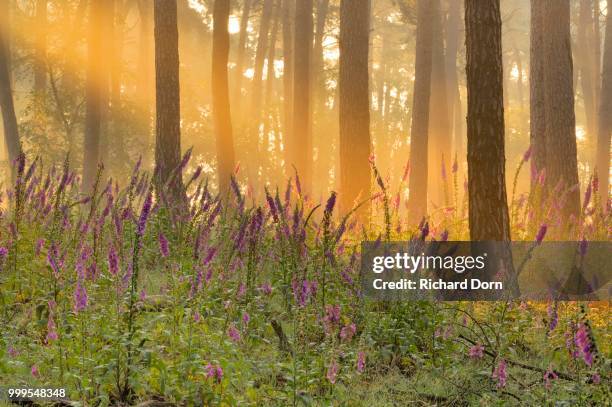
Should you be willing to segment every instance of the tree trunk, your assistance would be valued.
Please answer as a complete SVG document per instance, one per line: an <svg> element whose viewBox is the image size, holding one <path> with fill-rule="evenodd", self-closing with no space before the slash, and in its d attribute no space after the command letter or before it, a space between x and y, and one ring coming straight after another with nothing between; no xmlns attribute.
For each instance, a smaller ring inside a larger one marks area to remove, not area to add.
<svg viewBox="0 0 612 407"><path fill-rule="evenodd" d="M213 108L214 123L216 135L218 169L219 191L224 194L229 190L231 178L234 166L234 151L230 107L228 73L227 65L229 56L230 38L228 28L230 9L230 0L215 0L213 14L213 33L212 76L211 80L212 86Z"/></svg>
<svg viewBox="0 0 612 407"><path fill-rule="evenodd" d="M95 181L98 166L101 162L100 147L101 127L104 102L107 101L108 83L108 72L104 69L102 61L107 60L103 47L103 33L105 22L105 0L92 0L90 4L87 64L85 133L84 138L83 171L83 192L89 192Z"/></svg>
<svg viewBox="0 0 612 407"><path fill-rule="evenodd" d="M612 131L612 22L611 13L609 10L606 19L606 24L604 44L603 67L602 74L601 97L599 116L599 130L597 148L597 176L599 181L601 201L605 208L609 208L610 198L609 182L610 162L610 146Z"/></svg>
<svg viewBox="0 0 612 407"><path fill-rule="evenodd" d="M268 39L270 28L270 23L274 5L274 0L264 0L262 13L259 30L254 69L254 74L252 82L252 88L250 112L247 116L249 121L248 144L250 152L258 152L259 137L262 112L262 97L263 91L262 80L264 65L267 53ZM254 186L257 181L257 175L260 162L259 158L259 154L255 154L246 162L247 174L250 183Z"/></svg>
<svg viewBox="0 0 612 407"><path fill-rule="evenodd" d="M234 86L234 100L235 112L241 114L240 108L242 97L242 85L244 74L244 64L246 52L246 47L248 36L248 24L253 0L245 0L241 17L240 24L239 40L237 52L237 56Z"/></svg>
<svg viewBox="0 0 612 407"><path fill-rule="evenodd" d="M153 107L152 104L154 96L152 90L154 58L153 57L153 31L152 26L153 20L152 5L149 0L139 0L138 2L139 18L140 16L138 47L138 74L136 79L137 99L137 110L138 132L142 142L144 142L147 147L144 159L146 160L150 159L149 148L154 145L151 119Z"/></svg>
<svg viewBox="0 0 612 407"><path fill-rule="evenodd" d="M46 65L47 51L47 0L37 0L36 5L36 25L37 31L34 68L34 92L38 104L43 103L47 84L47 69Z"/></svg>
<svg viewBox="0 0 612 407"><path fill-rule="evenodd" d="M465 0L466 33L468 109L467 117L468 151L469 224L470 228L470 240L475 241L508 241L510 237L505 175L504 117L501 30L501 22L499 0Z"/></svg>
<svg viewBox="0 0 612 407"><path fill-rule="evenodd" d="M462 0L449 0L449 14L446 29L446 55L445 53L448 96L448 106L449 118L453 119L453 134L454 138L455 154L463 156L463 148L464 143L463 126L464 118L461 111L461 100L459 90L457 67L457 58L459 43L459 39L461 36L461 4Z"/></svg>
<svg viewBox="0 0 612 407"><path fill-rule="evenodd" d="M452 143L447 100L447 88L444 49L443 27L440 0L432 0L433 11L431 23L432 27L432 64L430 109L433 120L429 121L429 174L428 178L429 188L429 198L437 206L446 205L445 192L445 181L443 177L442 166L448 171L451 158L451 143Z"/></svg>
<svg viewBox="0 0 612 407"><path fill-rule="evenodd" d="M4 136L6 147L8 151L9 169L11 163L13 163L22 151L14 105L10 75L9 44L10 23L9 19L8 2L0 2L0 42L0 106L2 113Z"/></svg>
<svg viewBox="0 0 612 407"><path fill-rule="evenodd" d="M417 18L415 64L415 73L411 130L410 143L410 161L411 169L409 183L409 195L408 208L411 221L417 224L427 213L427 203L428 197L427 193L428 177L428 139L432 62L432 45L433 31L430 22L433 16L433 2L426 0L417 0Z"/></svg>
<svg viewBox="0 0 612 407"><path fill-rule="evenodd" d="M179 168L181 158L180 121L180 98L177 8L176 0L154 0L154 31L156 86L156 123L155 178L158 194L162 193L164 186L169 182L168 186L175 199L182 200L185 194L182 182L182 172L171 178L172 173Z"/></svg>
<svg viewBox="0 0 612 407"><path fill-rule="evenodd" d="M546 125L545 110L544 77L545 56L544 47L544 17L546 12L544 3L540 0L531 0L530 55L530 142L532 157L531 165L533 175L531 181L532 192L535 187L538 174L543 171L546 165L546 143L545 139Z"/></svg>
<svg viewBox="0 0 612 407"><path fill-rule="evenodd" d="M577 46L578 62L577 66L579 71L586 121L586 127L587 139L592 140L597 133L596 128L597 113L595 105L595 82L593 64L595 63L592 49L593 45L592 39L593 35L593 13L592 4L593 0L580 0Z"/></svg>
<svg viewBox="0 0 612 407"><path fill-rule="evenodd" d="M312 145L310 116L311 102L310 98L311 80L310 76L313 32L312 0L297 0L295 11L294 46L294 71L293 94L297 96L293 100L293 112L292 119L293 125L291 142L288 143L290 159L289 164L295 166L303 188L307 191L311 190Z"/></svg>
<svg viewBox="0 0 612 407"><path fill-rule="evenodd" d="M546 0L545 31L547 38L545 52L544 78L546 134L546 188L549 193L560 194L566 194L564 205L561 214L567 219L572 215L578 217L580 209L580 193L578 181L577 156L575 125L573 82L573 72L570 37L570 9L569 0ZM558 186L561 190L555 192Z"/></svg>
<svg viewBox="0 0 612 407"><path fill-rule="evenodd" d="M281 0L276 0L272 18L273 22L269 40L266 71L265 76L265 81L266 85L265 92L264 108L263 137L262 163L264 170L264 179L272 180L275 171L272 171L271 161L272 155L270 149L270 133L273 132L273 126L272 124L274 112L273 102L274 98L275 69L274 62L276 58L276 47L278 30L280 22ZM275 137L279 136L275 133Z"/></svg>
<svg viewBox="0 0 612 407"><path fill-rule="evenodd" d="M283 114L284 118L283 135L283 139L285 158L285 165L290 162L292 158L289 154L288 144L292 139L293 85L293 31L295 0L282 0L283 28ZM285 168L287 174L290 168Z"/></svg>
<svg viewBox="0 0 612 407"><path fill-rule="evenodd" d="M370 198L371 180L371 173L369 161L371 146L370 134L369 89L369 42L370 20L370 0L341 0L340 13L340 49L339 72L339 114L340 136L340 209L345 213L351 209L357 199L365 200ZM369 202L358 211L358 216L365 221L369 218L370 208Z"/></svg>

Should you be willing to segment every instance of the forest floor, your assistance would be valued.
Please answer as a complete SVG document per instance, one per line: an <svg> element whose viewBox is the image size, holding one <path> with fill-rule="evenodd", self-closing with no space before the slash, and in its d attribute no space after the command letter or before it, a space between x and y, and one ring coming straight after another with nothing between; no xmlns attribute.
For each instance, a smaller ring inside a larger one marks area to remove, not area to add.
<svg viewBox="0 0 612 407"><path fill-rule="evenodd" d="M66 388L65 402L74 405L350 405L377 406L402 405L605 405L610 403L610 353L609 302L377 302L359 295L359 240L378 238L390 230L394 239L433 239L443 233L459 240L466 237L466 221L458 204L446 220L411 227L380 199L378 210L389 214L387 223L365 232L352 219L335 216L335 193L319 208L290 183L283 194L267 195L263 205L251 204L236 183L230 197L219 200L199 178L188 182L190 208L153 197L148 175L135 170L126 189L99 183L91 198L81 198L77 178L67 170L44 171L34 165L22 169L0 220L0 320L5 328L0 335L0 382L4 386ZM606 215L591 214L591 236L605 235ZM528 235L533 228L517 226L513 233Z"/></svg>

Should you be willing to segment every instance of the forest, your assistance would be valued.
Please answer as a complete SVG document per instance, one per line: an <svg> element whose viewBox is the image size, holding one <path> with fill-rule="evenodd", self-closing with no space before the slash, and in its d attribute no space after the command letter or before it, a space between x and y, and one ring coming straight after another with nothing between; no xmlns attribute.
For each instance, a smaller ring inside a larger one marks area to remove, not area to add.
<svg viewBox="0 0 612 407"><path fill-rule="evenodd" d="M79 406L303 405L328 406L609 405L612 401L609 293L612 268L606 263L587 287L599 295L576 301L550 292L546 300L520 297L521 269L549 242L573 242L574 269L582 269L588 255L611 239L612 31L608 0L0 0L0 325L0 404ZM363 284L364 241L377 247L402 241L416 243L499 242L499 274L512 293L495 301L383 300L368 296ZM505 251L515 242L528 244L528 255L519 262ZM62 389L50 397L26 389ZM27 390L18 401L13 390Z"/></svg>

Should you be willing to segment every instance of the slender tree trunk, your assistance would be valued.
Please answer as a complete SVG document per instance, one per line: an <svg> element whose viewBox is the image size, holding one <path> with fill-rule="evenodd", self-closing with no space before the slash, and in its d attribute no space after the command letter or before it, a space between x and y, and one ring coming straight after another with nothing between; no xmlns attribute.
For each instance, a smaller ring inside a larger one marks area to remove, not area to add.
<svg viewBox="0 0 612 407"><path fill-rule="evenodd" d="M562 193L565 199L562 215L568 220L571 214L577 219L580 211L580 193L578 179L574 105L573 79L573 72L570 35L570 9L569 0L546 0L545 29L547 39L545 51L546 62L544 67L546 138L546 188L549 193ZM561 188L559 192L554 192L557 187Z"/></svg>
<svg viewBox="0 0 612 407"><path fill-rule="evenodd" d="M433 32L432 43L432 64L430 109L433 120L429 121L429 174L428 179L430 200L438 206L446 204L445 199L445 181L442 176L442 166L448 171L451 158L451 146L452 142L447 100L447 90L444 48L443 27L440 0L431 0L433 4L433 13L431 23Z"/></svg>
<svg viewBox="0 0 612 407"><path fill-rule="evenodd" d="M610 208L610 202L609 176L610 168L610 146L612 131L612 21L610 9L609 9L606 21L601 91L601 98L599 114L599 130L597 148L597 159L596 164L598 181L599 179L601 201L605 208Z"/></svg>
<svg viewBox="0 0 612 407"><path fill-rule="evenodd" d="M276 0L272 18L273 23L270 35L270 41L268 47L267 63L265 76L266 80L264 107L263 138L262 163L264 170L264 176L269 180L273 177L274 173L271 166L270 137L270 133L273 132L273 99L275 76L275 69L274 62L276 58L276 47L278 30L280 22L281 0Z"/></svg>
<svg viewBox="0 0 612 407"><path fill-rule="evenodd" d="M324 75L322 75L324 67L323 46L323 42L329 6L329 0L317 0L316 17L316 26L314 40L312 79L313 109L311 109L311 116L315 110L318 111L325 108L324 104L326 92L325 87L325 80Z"/></svg>
<svg viewBox="0 0 612 407"><path fill-rule="evenodd" d="M295 0L282 0L283 28L283 114L284 118L283 133L283 139L285 158L285 163L290 163L292 158L290 155L288 145L292 139L292 135L293 87L293 60L294 56L293 45L294 20L293 20L295 4ZM289 168L284 168L288 172Z"/></svg>
<svg viewBox="0 0 612 407"><path fill-rule="evenodd" d="M504 119L501 26L499 0L465 0L465 6L468 102L467 124L468 140L468 176L470 240L475 241L508 241L510 236L505 177Z"/></svg>
<svg viewBox="0 0 612 407"><path fill-rule="evenodd" d="M295 166L303 188L307 191L311 191L312 145L310 116L311 102L310 98L311 80L310 74L313 37L313 4L312 0L297 0L295 12L294 47L294 73L293 92L296 96L293 100L293 111L292 120L293 124L292 139L289 145L290 160L288 164Z"/></svg>
<svg viewBox="0 0 612 407"><path fill-rule="evenodd" d="M91 0L89 12L89 22L86 91L86 108L83 165L83 192L89 192L95 181L98 166L101 162L100 145L102 118L104 103L107 99L108 85L108 74L101 62L106 59L103 47L103 33L105 21L105 0Z"/></svg>
<svg viewBox="0 0 612 407"><path fill-rule="evenodd" d="M599 112L601 88L601 80L602 68L601 64L602 60L601 49L600 15L601 12L599 0L593 0L593 55L594 59L593 68L593 76L595 83L594 87L595 91L594 100L595 98L595 107L597 112ZM608 5L612 4L610 1Z"/></svg>
<svg viewBox="0 0 612 407"><path fill-rule="evenodd" d="M593 75L594 54L592 50L593 44L592 40L593 34L593 11L592 4L593 0L580 0L580 4L578 28L577 48L578 62L577 67L579 71L586 121L586 128L587 138L591 140L594 139L597 133L596 128L597 113L595 103L595 79Z"/></svg>
<svg viewBox="0 0 612 407"><path fill-rule="evenodd" d="M154 59L153 56L153 29L152 25L153 21L153 7L149 0L138 0L138 6L140 22L139 24L138 55L138 72L136 85L137 93L137 110L138 132L141 139L148 148L154 145L151 119L153 107L152 105L154 96L152 91ZM153 160L147 161L150 157L147 147L147 151L144 155L147 162L152 163Z"/></svg>
<svg viewBox="0 0 612 407"><path fill-rule="evenodd" d="M121 89L123 74L123 64L125 23L128 11L128 4L121 0L114 0L115 4L115 11L109 20L109 25L112 24L112 42L110 46L109 55L113 55L111 63L111 75L110 116L112 124L112 131L107 138L109 143L113 148L117 162L127 164L129 159L125 147L125 141L120 126L122 119L122 112ZM107 147L105 162L111 163L109 149Z"/></svg>
<svg viewBox="0 0 612 407"><path fill-rule="evenodd" d="M219 190L225 194L230 189L230 181L234 165L234 153L229 93L228 70L227 66L229 57L230 39L228 28L230 9L230 0L215 0L213 14L213 33L212 78L213 113L216 136L218 169Z"/></svg>
<svg viewBox="0 0 612 407"><path fill-rule="evenodd" d="M368 161L371 149L369 104L370 100L369 87L369 43L370 21L370 0L341 0L340 13L340 49L339 72L339 113L340 135L340 208L344 213L350 210L357 199L364 200L370 198L371 180L371 169ZM366 222L369 217L370 207L369 202L358 213L359 217Z"/></svg>
<svg viewBox="0 0 612 407"><path fill-rule="evenodd" d="M459 43L459 38L461 38L461 6L462 0L448 0L449 6L449 14L446 29L446 55L445 53L448 96L448 106L449 118L453 119L453 128L452 132L454 137L455 154L463 155L463 123L464 119L461 112L461 103L458 80L457 67L457 58Z"/></svg>
<svg viewBox="0 0 612 407"><path fill-rule="evenodd" d="M10 74L9 43L10 24L8 6L8 2L0 2L0 33L0 108L2 112L4 135L4 139L8 153L9 162L12 164L22 151L19 134L13 98Z"/></svg>
<svg viewBox="0 0 612 407"><path fill-rule="evenodd" d="M244 74L244 68L246 52L246 47L248 36L248 24L253 0L244 0L244 4L240 22L239 43L238 43L236 67L234 85L234 102L235 110L239 115L241 112L240 110L242 98L242 85Z"/></svg>
<svg viewBox="0 0 612 407"><path fill-rule="evenodd" d="M262 81L264 65L266 57L269 38L270 23L274 5L274 0L264 0L262 13L259 30L258 41L255 58L254 73L252 84L252 88L250 114L245 116L249 121L248 142L250 152L258 152L258 148L262 113L262 100L263 88ZM257 176L260 163L259 154L255 154L257 157L250 157L250 160L246 163L248 181L253 185L257 182Z"/></svg>
<svg viewBox="0 0 612 407"><path fill-rule="evenodd" d="M415 73L411 130L410 143L410 161L411 169L409 181L409 195L408 208L411 221L417 223L427 214L428 156L428 139L432 62L432 44L433 34L431 22L433 14L433 3L428 0L417 0L417 18L415 64Z"/></svg>
<svg viewBox="0 0 612 407"><path fill-rule="evenodd" d="M44 100L45 92L47 84L47 69L46 65L47 51L47 0L37 0L36 5L36 25L37 31L34 68L34 92L37 99L37 103L42 103Z"/></svg>
<svg viewBox="0 0 612 407"><path fill-rule="evenodd" d="M545 56L544 43L544 17L546 12L544 3L540 0L531 0L530 55L530 73L529 77L530 83L530 142L532 157L531 165L533 175L531 180L532 192L538 175L543 171L546 165L546 143L545 139L546 125L545 110L544 77Z"/></svg>
<svg viewBox="0 0 612 407"><path fill-rule="evenodd" d="M177 10L176 0L154 0L154 31L156 86L156 123L155 178L158 194L162 193L164 186L170 181L169 189L174 199L183 200L185 195L181 174L178 174L171 179L172 173L179 168L181 158L180 109L179 56L178 43Z"/></svg>

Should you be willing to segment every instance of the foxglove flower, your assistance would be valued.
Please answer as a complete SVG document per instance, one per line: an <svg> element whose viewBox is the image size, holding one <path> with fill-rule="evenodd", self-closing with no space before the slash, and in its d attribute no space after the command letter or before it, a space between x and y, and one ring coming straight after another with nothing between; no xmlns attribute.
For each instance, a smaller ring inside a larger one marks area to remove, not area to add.
<svg viewBox="0 0 612 407"><path fill-rule="evenodd" d="M545 386L546 389L550 389L551 385L551 381L556 379L558 378L557 374L553 371L551 367L549 367L544 374L544 378Z"/></svg>
<svg viewBox="0 0 612 407"><path fill-rule="evenodd" d="M507 379L506 364L505 360L502 359L494 371L492 376L497 382L497 388L501 388L505 387Z"/></svg>
<svg viewBox="0 0 612 407"><path fill-rule="evenodd" d="M337 379L337 375L339 370L338 364L334 358L330 364L327 371L326 377L330 382L331 384L335 384Z"/></svg>
<svg viewBox="0 0 612 407"><path fill-rule="evenodd" d="M109 272L114 276L116 276L118 272L119 268L119 262L117 253L114 245L112 243L109 248L108 256L108 260Z"/></svg>
<svg viewBox="0 0 612 407"><path fill-rule="evenodd" d="M585 324L580 323L574 337L574 342L577 348L579 356L581 356L586 364L590 367L593 362L593 355L591 351L591 345L587 328Z"/></svg>
<svg viewBox="0 0 612 407"><path fill-rule="evenodd" d="M469 348L469 357L473 359L479 359L483 358L484 354L484 346L480 344L477 344Z"/></svg>
<svg viewBox="0 0 612 407"><path fill-rule="evenodd" d="M240 342L241 338L241 336L239 331L233 324L229 327L228 331L228 335L233 342Z"/></svg>
<svg viewBox="0 0 612 407"><path fill-rule="evenodd" d="M536 236L536 240L535 240L538 245L542 242L546 234L547 230L547 226L546 224L542 224Z"/></svg>
<svg viewBox="0 0 612 407"><path fill-rule="evenodd" d="M38 368L36 364L35 364L31 366L31 375L36 378L38 378L40 377L40 373Z"/></svg>
<svg viewBox="0 0 612 407"><path fill-rule="evenodd" d="M216 383L221 383L223 376L223 371L220 365L213 365L209 363L206 367L207 373L207 377L213 379Z"/></svg>
<svg viewBox="0 0 612 407"><path fill-rule="evenodd" d="M164 234L160 231L158 238L159 243L160 253L162 257L168 257L169 255L169 246L168 241Z"/></svg>
<svg viewBox="0 0 612 407"><path fill-rule="evenodd" d="M151 211L152 201L152 191L149 189L145 199L137 225L137 229L136 232L138 236L142 237L145 231L147 222Z"/></svg>
<svg viewBox="0 0 612 407"><path fill-rule="evenodd" d="M358 353L357 362L357 370L360 374L361 373L365 370L365 363L366 357L365 352L361 351Z"/></svg>
<svg viewBox="0 0 612 407"><path fill-rule="evenodd" d="M78 314L80 312L86 308L88 303L88 296L85 288L82 284L82 280L80 277L77 281L77 285L74 294L74 312Z"/></svg>

